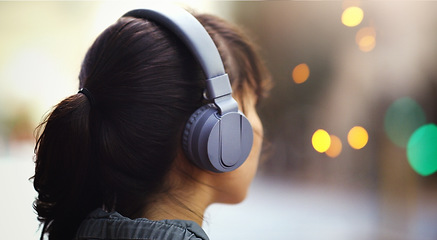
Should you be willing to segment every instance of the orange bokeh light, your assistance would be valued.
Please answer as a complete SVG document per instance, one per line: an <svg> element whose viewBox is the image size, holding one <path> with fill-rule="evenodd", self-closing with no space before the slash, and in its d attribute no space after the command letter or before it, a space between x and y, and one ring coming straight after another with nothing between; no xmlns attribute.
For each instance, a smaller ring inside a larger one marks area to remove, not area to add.
<svg viewBox="0 0 437 240"><path fill-rule="evenodd" d="M356 149L361 149L367 145L368 139L368 135L367 130L360 126L354 126L349 132L347 137L349 145L353 148Z"/></svg>
<svg viewBox="0 0 437 240"><path fill-rule="evenodd" d="M364 27L359 30L356 35L356 39L355 39L358 46L361 51L366 52L373 50L376 44L376 32L374 28L372 27Z"/></svg>
<svg viewBox="0 0 437 240"><path fill-rule="evenodd" d="M292 74L293 81L298 84L300 84L306 81L308 78L310 74L310 70L307 64L303 63L301 63L294 68Z"/></svg>
<svg viewBox="0 0 437 240"><path fill-rule="evenodd" d="M330 135L331 141L331 143L329 149L325 152L329 157L333 158L338 157L342 150L342 143L340 139L336 136L334 135Z"/></svg>

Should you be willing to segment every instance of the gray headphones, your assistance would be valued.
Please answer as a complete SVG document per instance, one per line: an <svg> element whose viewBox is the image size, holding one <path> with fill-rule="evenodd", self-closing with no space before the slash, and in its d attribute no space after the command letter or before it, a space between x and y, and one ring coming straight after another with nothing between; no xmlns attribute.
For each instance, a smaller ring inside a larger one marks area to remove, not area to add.
<svg viewBox="0 0 437 240"><path fill-rule="evenodd" d="M204 169L215 172L226 172L234 170L244 163L250 152L253 141L253 133L251 125L245 116L238 109L238 104L231 94L232 90L228 76L225 72L222 60L212 39L198 20L184 9L173 6L167 6L161 9L139 9L130 11L122 17L129 16L154 21L162 25L178 36L191 51L201 66L206 77L207 95L209 99L213 100L213 103L201 107L192 114L187 123L184 130L182 142L184 150L189 159L198 166Z"/></svg>

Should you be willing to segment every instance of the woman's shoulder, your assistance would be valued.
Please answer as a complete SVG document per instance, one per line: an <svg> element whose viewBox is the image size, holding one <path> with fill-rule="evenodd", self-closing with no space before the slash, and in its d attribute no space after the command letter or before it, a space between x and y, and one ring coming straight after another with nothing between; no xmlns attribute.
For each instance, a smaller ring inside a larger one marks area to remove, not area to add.
<svg viewBox="0 0 437 240"><path fill-rule="evenodd" d="M198 224L192 221L180 220L169 220L155 221L144 218L131 219L124 216L117 212L107 212L102 209L95 209L81 224L76 235L75 240L100 239L116 239L159 240L163 239L182 240L209 240L208 236Z"/></svg>

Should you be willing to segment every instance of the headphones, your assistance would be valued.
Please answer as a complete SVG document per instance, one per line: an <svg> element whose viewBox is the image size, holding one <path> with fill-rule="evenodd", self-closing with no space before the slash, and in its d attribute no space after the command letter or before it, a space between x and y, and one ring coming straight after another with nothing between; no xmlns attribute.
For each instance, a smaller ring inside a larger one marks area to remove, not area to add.
<svg viewBox="0 0 437 240"><path fill-rule="evenodd" d="M225 72L223 63L216 46L206 30L196 18L184 9L173 6L166 6L162 8L139 9L130 11L122 16L146 19L157 22L175 34L190 50L201 66L206 78L206 96L214 102L203 106L193 113L186 124L184 129L182 143L185 153L191 161L199 167L214 172L228 172L234 170L243 164L251 150L253 142L253 133L251 125L243 113L238 111L238 104L231 94L232 90L228 76Z"/></svg>

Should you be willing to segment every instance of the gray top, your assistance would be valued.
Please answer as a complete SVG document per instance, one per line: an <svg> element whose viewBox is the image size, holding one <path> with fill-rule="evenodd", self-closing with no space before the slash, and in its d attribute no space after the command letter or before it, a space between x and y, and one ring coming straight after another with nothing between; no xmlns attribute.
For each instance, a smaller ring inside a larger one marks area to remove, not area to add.
<svg viewBox="0 0 437 240"><path fill-rule="evenodd" d="M193 240L209 240L208 236L198 224L192 221L180 220L171 220L153 221L145 218L131 219L123 216L117 212L113 212L109 213L101 209L95 209L81 224L74 239L75 240L97 240L101 239L114 240L129 240L133 239L138 240Z"/></svg>

